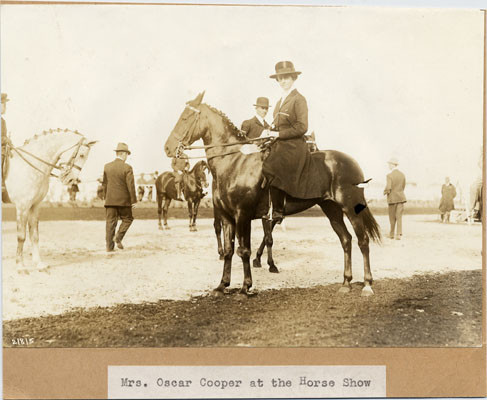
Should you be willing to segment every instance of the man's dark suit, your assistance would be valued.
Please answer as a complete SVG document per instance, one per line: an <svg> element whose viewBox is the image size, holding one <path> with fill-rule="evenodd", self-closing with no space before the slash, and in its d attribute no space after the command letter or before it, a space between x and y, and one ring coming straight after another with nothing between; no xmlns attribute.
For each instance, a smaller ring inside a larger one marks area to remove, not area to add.
<svg viewBox="0 0 487 400"><path fill-rule="evenodd" d="M115 239L117 243L122 240L133 220L132 211L132 204L137 203L134 178L132 167L117 157L115 160L105 165L102 183L105 201L106 215L106 242L107 250L113 250L114 246L114 239L118 218L123 219Z"/></svg>
<svg viewBox="0 0 487 400"><path fill-rule="evenodd" d="M264 120L264 125L262 124L256 116L255 115L252 119L246 120L242 123L241 130L245 132L248 138L255 138L260 137L264 129L269 129L270 125Z"/></svg>

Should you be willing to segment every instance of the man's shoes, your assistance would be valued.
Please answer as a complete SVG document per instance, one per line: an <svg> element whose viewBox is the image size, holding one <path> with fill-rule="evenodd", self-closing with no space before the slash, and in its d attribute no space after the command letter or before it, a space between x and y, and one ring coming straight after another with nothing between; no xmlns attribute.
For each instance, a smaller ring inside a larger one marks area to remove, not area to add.
<svg viewBox="0 0 487 400"><path fill-rule="evenodd" d="M116 244L119 249L122 250L124 249L124 247L121 241L122 240L116 240Z"/></svg>
<svg viewBox="0 0 487 400"><path fill-rule="evenodd" d="M390 234L388 235L389 239L394 239L394 234Z"/></svg>

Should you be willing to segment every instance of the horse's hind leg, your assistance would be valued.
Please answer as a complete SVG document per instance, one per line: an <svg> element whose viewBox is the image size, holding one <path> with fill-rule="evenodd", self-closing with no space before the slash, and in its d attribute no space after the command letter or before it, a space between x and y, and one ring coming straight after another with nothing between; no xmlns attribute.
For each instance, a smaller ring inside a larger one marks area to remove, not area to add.
<svg viewBox="0 0 487 400"><path fill-rule="evenodd" d="M26 211L21 211L17 210L17 247L16 260L16 264L22 268L25 268L23 257L23 249L26 237L26 227L28 216Z"/></svg>
<svg viewBox="0 0 487 400"><path fill-rule="evenodd" d="M353 210L349 212L347 210L347 215L353 227L358 240L358 245L362 253L364 262L364 287L362 290L362 296L369 296L374 294L373 290L371 285L373 280L370 267L369 246L369 238L366 233L363 221L361 215L356 215Z"/></svg>
<svg viewBox="0 0 487 400"><path fill-rule="evenodd" d="M39 247L39 232L38 228L39 224L39 209L40 205L37 205L32 208L28 218L29 230L29 235L32 246L32 258L34 266L39 270L45 269L49 266L42 262L40 258Z"/></svg>
<svg viewBox="0 0 487 400"><path fill-rule="evenodd" d="M339 293L347 293L351 291L352 270L351 263L352 237L347 229L343 219L343 211L339 205L331 201L325 201L319 205L328 218L333 229L338 236L344 252L344 280L342 286L339 290Z"/></svg>
<svg viewBox="0 0 487 400"><path fill-rule="evenodd" d="M224 265L222 278L220 283L218 287L213 290L213 296L222 296L224 289L230 285L231 273L231 267L232 259L234 252L235 228L235 224L233 221L226 217L221 216L222 221L223 225L224 237Z"/></svg>
<svg viewBox="0 0 487 400"><path fill-rule="evenodd" d="M157 209L158 215L158 228L159 230L163 230L162 221L161 222L162 206L162 193L161 195L158 191L156 195L157 199L157 203L158 207Z"/></svg>
<svg viewBox="0 0 487 400"><path fill-rule="evenodd" d="M269 266L269 271L272 273L278 273L279 271L274 262L272 253L273 239L272 232L277 222L276 220L270 220L263 217L262 222L264 233L264 237L260 246L257 252L256 257L253 262L255 268L261 267L261 257L263 253L264 247L267 247L267 262Z"/></svg>

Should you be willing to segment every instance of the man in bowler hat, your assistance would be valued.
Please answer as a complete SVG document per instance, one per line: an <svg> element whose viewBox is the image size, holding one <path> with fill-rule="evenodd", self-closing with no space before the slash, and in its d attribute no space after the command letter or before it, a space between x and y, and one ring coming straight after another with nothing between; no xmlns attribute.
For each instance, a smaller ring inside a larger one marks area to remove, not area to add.
<svg viewBox="0 0 487 400"><path fill-rule="evenodd" d="M133 220L132 211L137 202L133 170L131 166L125 162L130 152L126 143L118 143L115 160L105 165L103 176L103 188L105 201L106 217L106 252L113 252L115 242L119 249L123 249L122 241ZM115 233L119 217L122 221L116 236Z"/></svg>
<svg viewBox="0 0 487 400"><path fill-rule="evenodd" d="M387 199L389 212L390 228L389 238L393 239L400 240L402 236L402 218L404 207L404 203L406 202L406 198L404 192L406 181L405 175L400 171L398 169L398 162L397 158L393 157L388 161L388 166L391 171L387 176L387 183L383 193L387 195ZM394 235L396 223L397 225L397 231L395 237Z"/></svg>
<svg viewBox="0 0 487 400"><path fill-rule="evenodd" d="M269 109L269 99L265 97L258 97L255 104L254 104L256 112L255 116L248 120L246 120L242 123L241 130L245 132L247 137L251 139L259 137L265 129L270 129L270 125L265 121L265 118Z"/></svg>

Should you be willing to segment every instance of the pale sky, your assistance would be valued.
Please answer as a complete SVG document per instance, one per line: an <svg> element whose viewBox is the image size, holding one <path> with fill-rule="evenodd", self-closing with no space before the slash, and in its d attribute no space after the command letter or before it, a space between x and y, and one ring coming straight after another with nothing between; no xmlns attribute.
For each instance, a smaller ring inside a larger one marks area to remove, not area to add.
<svg viewBox="0 0 487 400"><path fill-rule="evenodd" d="M348 153L359 162L367 178L382 182L387 171L386 159L396 155L408 180L423 183L442 183L447 175L453 180L472 181L478 172L477 164L482 138L483 53L484 17L480 10L463 10L333 7L112 5L1 5L1 90L10 97L5 118L14 144L21 145L25 139L50 128L75 128L90 139L99 140L81 174L83 181L95 180L101 175L104 163L112 160L117 142L125 141L133 153L128 160L136 173L170 170L170 162L163 150L163 145L188 100L206 89L205 102L224 111L237 126L254 115L253 105L257 96L268 96L273 106L280 97L279 84L269 78L277 61L290 59L301 74L295 85L308 100L310 133L314 129L320 149L336 149Z"/></svg>

